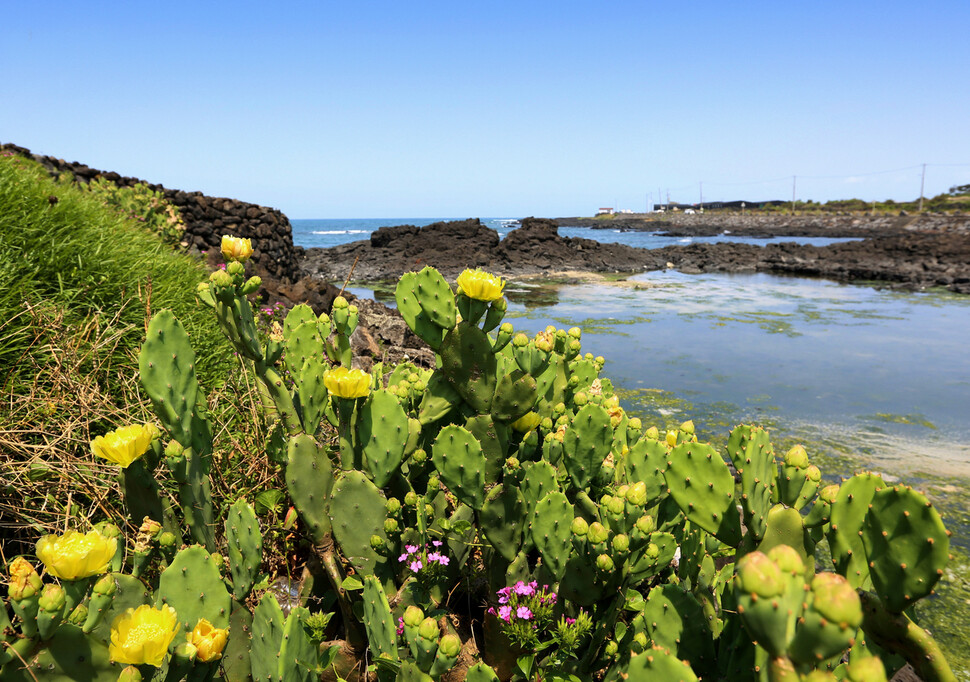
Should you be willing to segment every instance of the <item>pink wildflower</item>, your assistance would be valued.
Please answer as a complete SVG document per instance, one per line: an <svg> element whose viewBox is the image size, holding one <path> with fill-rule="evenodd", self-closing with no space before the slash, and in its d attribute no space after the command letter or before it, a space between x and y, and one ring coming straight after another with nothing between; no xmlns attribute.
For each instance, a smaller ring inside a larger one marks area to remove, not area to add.
<svg viewBox="0 0 970 682"><path fill-rule="evenodd" d="M405 547L407 554L411 554L416 552L418 549L418 547L414 545L406 545Z"/></svg>
<svg viewBox="0 0 970 682"><path fill-rule="evenodd" d="M516 611L516 616L524 620L529 620L533 615L531 611L528 607L524 606L519 606Z"/></svg>
<svg viewBox="0 0 970 682"><path fill-rule="evenodd" d="M507 605L500 607L498 611L499 618L508 622L511 620L511 606Z"/></svg>
<svg viewBox="0 0 970 682"><path fill-rule="evenodd" d="M413 560L409 565L410 570L416 573L422 569L424 564L419 560Z"/></svg>

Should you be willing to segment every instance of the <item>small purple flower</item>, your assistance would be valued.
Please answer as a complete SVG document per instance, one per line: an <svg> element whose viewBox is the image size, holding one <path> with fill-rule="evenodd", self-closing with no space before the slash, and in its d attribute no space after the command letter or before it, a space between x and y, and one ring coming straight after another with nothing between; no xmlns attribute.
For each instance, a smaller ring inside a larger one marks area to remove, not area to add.
<svg viewBox="0 0 970 682"><path fill-rule="evenodd" d="M438 561L440 565L445 566L449 565L450 561L448 557L443 555L439 555Z"/></svg>
<svg viewBox="0 0 970 682"><path fill-rule="evenodd" d="M415 553L418 549L418 547L414 545L406 545L405 547L407 554L411 554Z"/></svg>
<svg viewBox="0 0 970 682"><path fill-rule="evenodd" d="M507 621L507 622L511 620L511 606L506 605L500 607L498 611L498 616L503 620Z"/></svg>
<svg viewBox="0 0 970 682"><path fill-rule="evenodd" d="M527 620L531 619L533 614L529 608L525 606L519 606L516 611L516 616L521 619Z"/></svg>
<svg viewBox="0 0 970 682"><path fill-rule="evenodd" d="M434 547L441 547L443 543L442 542L437 540L433 540L432 543Z"/></svg>
<svg viewBox="0 0 970 682"><path fill-rule="evenodd" d="M399 617L398 619L396 631L397 635L399 635L403 634L404 630L404 621L403 617Z"/></svg>
<svg viewBox="0 0 970 682"><path fill-rule="evenodd" d="M403 554L401 555L400 555L398 560L402 563L408 560L408 556L407 554Z"/></svg>
<svg viewBox="0 0 970 682"><path fill-rule="evenodd" d="M576 621L576 619L568 617L566 617L565 620L567 625L573 625Z"/></svg>

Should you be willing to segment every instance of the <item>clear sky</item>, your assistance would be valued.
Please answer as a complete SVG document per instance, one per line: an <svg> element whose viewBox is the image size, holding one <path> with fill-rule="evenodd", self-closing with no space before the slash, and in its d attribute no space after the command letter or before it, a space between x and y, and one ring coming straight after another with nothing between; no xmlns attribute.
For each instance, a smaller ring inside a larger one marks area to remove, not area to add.
<svg viewBox="0 0 970 682"><path fill-rule="evenodd" d="M383 2L42 2L6 2L0 20L0 141L175 187L277 207L292 218L589 215L601 207L641 209L669 189L673 201L707 200L791 198L793 181L799 200L917 198L924 162L927 197L970 180L970 39L970 3L966 0L795 2L568 2Z"/></svg>

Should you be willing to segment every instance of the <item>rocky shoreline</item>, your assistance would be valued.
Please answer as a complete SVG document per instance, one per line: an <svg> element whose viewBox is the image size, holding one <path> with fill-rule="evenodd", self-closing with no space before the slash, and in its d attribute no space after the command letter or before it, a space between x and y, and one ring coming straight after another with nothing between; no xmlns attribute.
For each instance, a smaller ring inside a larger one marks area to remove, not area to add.
<svg viewBox="0 0 970 682"><path fill-rule="evenodd" d="M379 229L368 239L327 249L305 249L300 265L309 275L334 282L394 280L405 272L431 265L453 280L465 267L481 267L506 277L549 274L567 270L607 273L676 269L686 273L716 272L731 273L758 272L827 278L842 282L875 281L892 287L917 290L941 286L958 293L970 294L970 216L924 216L826 217L828 223L811 216L798 216L774 223L766 216L677 216L665 230L671 234L693 236L724 233L770 236L864 237L860 240L819 247L786 242L758 245L730 243L677 245L650 250L558 235L558 224L571 219L524 219L521 226L500 241L497 233L475 220L438 223L421 228L411 226Z"/></svg>

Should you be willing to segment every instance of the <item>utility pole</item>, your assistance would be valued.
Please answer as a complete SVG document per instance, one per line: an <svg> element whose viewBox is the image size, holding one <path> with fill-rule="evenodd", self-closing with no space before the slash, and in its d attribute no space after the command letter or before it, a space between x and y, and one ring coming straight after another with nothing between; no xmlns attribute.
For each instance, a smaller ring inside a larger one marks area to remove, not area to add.
<svg viewBox="0 0 970 682"><path fill-rule="evenodd" d="M700 190L699 195L700 193L700 203L699 207L702 212L703 210L703 184L701 181L699 184Z"/></svg>
<svg viewBox="0 0 970 682"><path fill-rule="evenodd" d="M919 205L918 212L922 213L923 209L923 198L924 192L925 174L926 164L923 162L922 166L921 185L919 201Z"/></svg>
<svg viewBox="0 0 970 682"><path fill-rule="evenodd" d="M662 196L660 188L660 186L658 186L658 204L661 204L662 202Z"/></svg>
<svg viewBox="0 0 970 682"><path fill-rule="evenodd" d="M796 176L793 175L793 185L792 198L791 213L794 217L795 213L795 208L796 186Z"/></svg>

